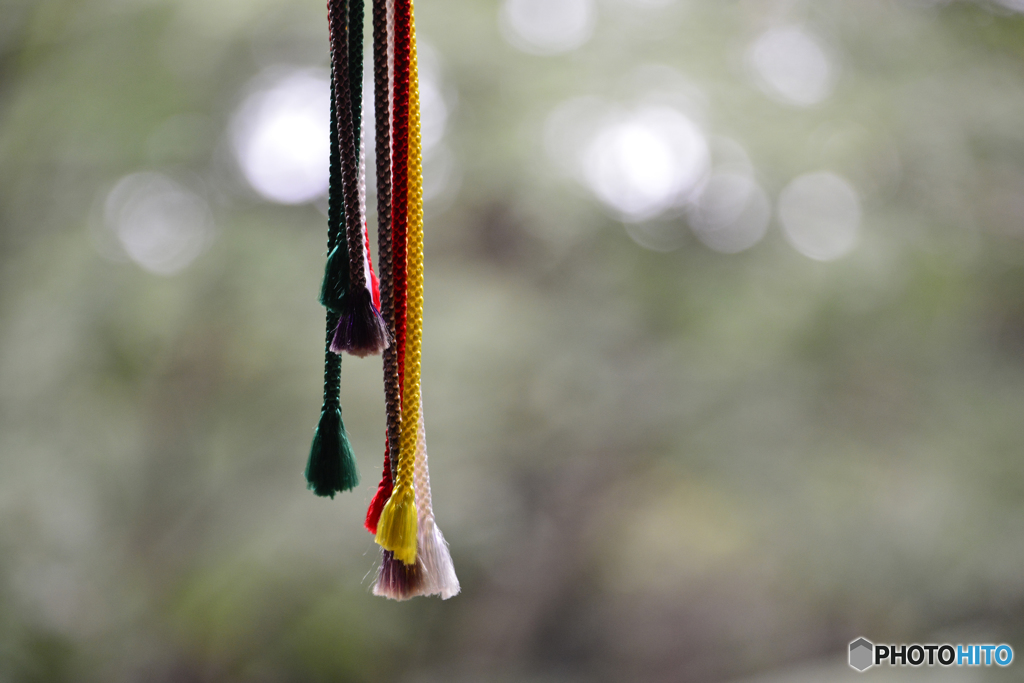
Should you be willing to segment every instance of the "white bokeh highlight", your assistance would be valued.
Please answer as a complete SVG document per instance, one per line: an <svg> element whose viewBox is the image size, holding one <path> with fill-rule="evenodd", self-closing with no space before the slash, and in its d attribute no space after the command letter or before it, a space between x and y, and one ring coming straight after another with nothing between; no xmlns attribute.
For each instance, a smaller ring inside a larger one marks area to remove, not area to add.
<svg viewBox="0 0 1024 683"><path fill-rule="evenodd" d="M107 195L104 205L105 224L116 237L129 258L149 272L161 275L173 275L183 270L205 250L211 241L213 232L212 214L206 202L199 195L166 176L156 172L143 172L129 175L121 179Z"/></svg>
<svg viewBox="0 0 1024 683"><path fill-rule="evenodd" d="M821 102L831 94L835 78L835 68L819 41L802 27L789 26L770 29L759 36L748 50L747 60L757 83L766 94L785 103L797 106L810 106Z"/></svg>
<svg viewBox="0 0 1024 683"><path fill-rule="evenodd" d="M499 23L502 34L510 44L524 52L541 55L551 55L571 51L585 44L592 34L596 18L593 0L504 0L500 10Z"/></svg>
<svg viewBox="0 0 1024 683"><path fill-rule="evenodd" d="M709 164L709 151L705 136L693 121L675 109L664 107L646 107L609 123L599 130L583 154L583 177L587 185L601 201L627 221L640 221L656 216L671 207L684 204L707 172Z"/></svg>
<svg viewBox="0 0 1024 683"><path fill-rule="evenodd" d="M329 178L330 132L330 83L328 74L322 70L302 69L289 72L275 79L271 85L252 94L243 102L232 122L232 142L237 161L245 178L254 190L267 200L284 204L299 204L312 201L327 193Z"/></svg>
<svg viewBox="0 0 1024 683"><path fill-rule="evenodd" d="M444 136L448 113L447 105L436 81L429 76L424 77L422 70L419 83L421 143L423 153L428 153L441 142ZM367 101L372 103L372 97Z"/></svg>
<svg viewBox="0 0 1024 683"><path fill-rule="evenodd" d="M701 242L711 249L723 253L738 253L755 245L764 237L771 217L771 203L766 193L754 179L748 175L734 172L716 172L705 183L690 212L691 229Z"/></svg>
<svg viewBox="0 0 1024 683"><path fill-rule="evenodd" d="M861 205L857 192L847 180L833 173L823 171L803 175L790 182L780 194L778 201L778 214L785 237L796 250L807 257L821 261L831 261L846 255L856 246L861 219Z"/></svg>
<svg viewBox="0 0 1024 683"><path fill-rule="evenodd" d="M425 156L429 156L436 150L442 149L448 119L456 103L457 95L454 90L446 86L441 56L435 48L420 35L417 39L421 138L421 147ZM373 138L373 94L372 72L368 72L364 110L366 117L365 131L368 139Z"/></svg>

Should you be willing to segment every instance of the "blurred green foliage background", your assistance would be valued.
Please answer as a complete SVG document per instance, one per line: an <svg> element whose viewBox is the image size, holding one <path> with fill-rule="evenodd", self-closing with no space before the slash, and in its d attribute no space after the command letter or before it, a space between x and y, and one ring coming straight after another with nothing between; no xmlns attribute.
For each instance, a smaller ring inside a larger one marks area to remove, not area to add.
<svg viewBox="0 0 1024 683"><path fill-rule="evenodd" d="M324 171L314 95L266 130L257 113L291 101L280 84L322 83L327 63L326 10L321 0L0 0L0 682L601 681L815 681L857 676L845 663L847 642L1024 642L1024 14L1024 4L892 0L421 0L416 6L433 134L428 152L424 393L437 519L449 540L464 592L454 599L392 603L369 595L379 553L361 523L382 463L384 426L380 358L343 360L342 403L364 485L328 501L306 492L302 472L321 400L323 314L316 301L327 233L317 172L286 197L272 194L298 176L271 155L305 150L296 163ZM1020 663L1007 668L869 671L876 680L1020 680ZM244 155L261 129L288 143L258 164Z"/></svg>

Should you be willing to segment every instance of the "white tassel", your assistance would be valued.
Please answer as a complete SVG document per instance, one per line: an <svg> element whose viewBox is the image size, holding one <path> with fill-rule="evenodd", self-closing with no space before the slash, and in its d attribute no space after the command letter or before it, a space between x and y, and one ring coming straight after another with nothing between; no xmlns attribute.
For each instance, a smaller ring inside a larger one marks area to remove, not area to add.
<svg viewBox="0 0 1024 683"><path fill-rule="evenodd" d="M435 524L432 516L426 519L421 516L418 540L419 546L418 553L422 560L424 576L423 595L438 595L445 600L458 594L461 589L452 561L448 545L441 531Z"/></svg>
<svg viewBox="0 0 1024 683"><path fill-rule="evenodd" d="M414 484L418 514L418 563L422 563L422 583L416 590L416 595L439 595L443 600L452 597L460 592L460 585L454 569L448 545L435 522L432 508L422 398L421 394L418 421L416 457L414 472Z"/></svg>

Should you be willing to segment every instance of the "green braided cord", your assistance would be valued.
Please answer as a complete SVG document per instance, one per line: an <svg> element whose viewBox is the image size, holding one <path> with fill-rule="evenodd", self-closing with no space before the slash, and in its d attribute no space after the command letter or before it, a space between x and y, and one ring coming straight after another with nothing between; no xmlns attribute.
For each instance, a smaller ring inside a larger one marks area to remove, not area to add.
<svg viewBox="0 0 1024 683"><path fill-rule="evenodd" d="M348 285L349 277L349 264L346 233L344 228L345 222L345 204L342 178L340 140L337 117L337 105L335 95L335 71L332 65L331 83L330 157L329 168L328 213L328 255L319 300L322 305L333 311L339 311Z"/></svg>
<svg viewBox="0 0 1024 683"><path fill-rule="evenodd" d="M352 450L342 420L339 394L340 390L341 358L329 350L329 346L337 321L337 315L328 311L326 318L326 334L324 400L320 419L313 438L305 471L307 487L317 495L334 498L335 493L353 489L358 484L358 472Z"/></svg>
<svg viewBox="0 0 1024 683"><path fill-rule="evenodd" d="M327 308L326 319L324 398L320 419L311 446L305 472L308 487L317 495L333 497L336 493L354 488L358 483L358 471L341 416L340 397L341 358L329 349L338 319L338 311L346 290L349 278L349 263L346 233L344 228L346 215L341 167L341 155L335 84L336 71L332 54L331 91L330 155L328 201L328 257L319 300Z"/></svg>

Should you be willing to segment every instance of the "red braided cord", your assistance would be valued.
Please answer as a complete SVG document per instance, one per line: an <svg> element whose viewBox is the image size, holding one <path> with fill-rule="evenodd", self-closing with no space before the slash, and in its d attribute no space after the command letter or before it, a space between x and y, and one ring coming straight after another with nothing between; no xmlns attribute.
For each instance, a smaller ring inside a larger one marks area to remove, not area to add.
<svg viewBox="0 0 1024 683"><path fill-rule="evenodd" d="M406 294L407 290L406 245L408 217L409 92L409 80L411 57L411 0L394 0L394 70L392 87L391 138L391 285L393 293L394 343L400 399L404 393L405 344L406 338ZM381 510L393 486L392 472L397 460L389 458L387 471L383 473L381 483L368 511L365 527L375 531ZM399 444L388 442L388 453L398 455ZM375 30L375 54L378 49L378 37Z"/></svg>
<svg viewBox="0 0 1024 683"><path fill-rule="evenodd" d="M395 321L396 345L398 352L398 374L400 381L400 390L404 397L405 342L406 336L406 294L407 290L406 247L408 219L408 162L409 140L409 85L411 50L411 0L394 0L394 73L392 123L393 127L392 196L393 276L395 292Z"/></svg>
<svg viewBox="0 0 1024 683"><path fill-rule="evenodd" d="M383 351L384 378L387 412L387 429L383 471L377 491L368 508L364 526L375 535L382 510L392 492L400 440L401 400L400 383L404 368L399 365L399 356L404 350L404 334L398 335L395 326L395 298L392 224L391 93L389 69L388 0L373 0L372 7L376 149L377 201L381 289L381 311L394 342Z"/></svg>

